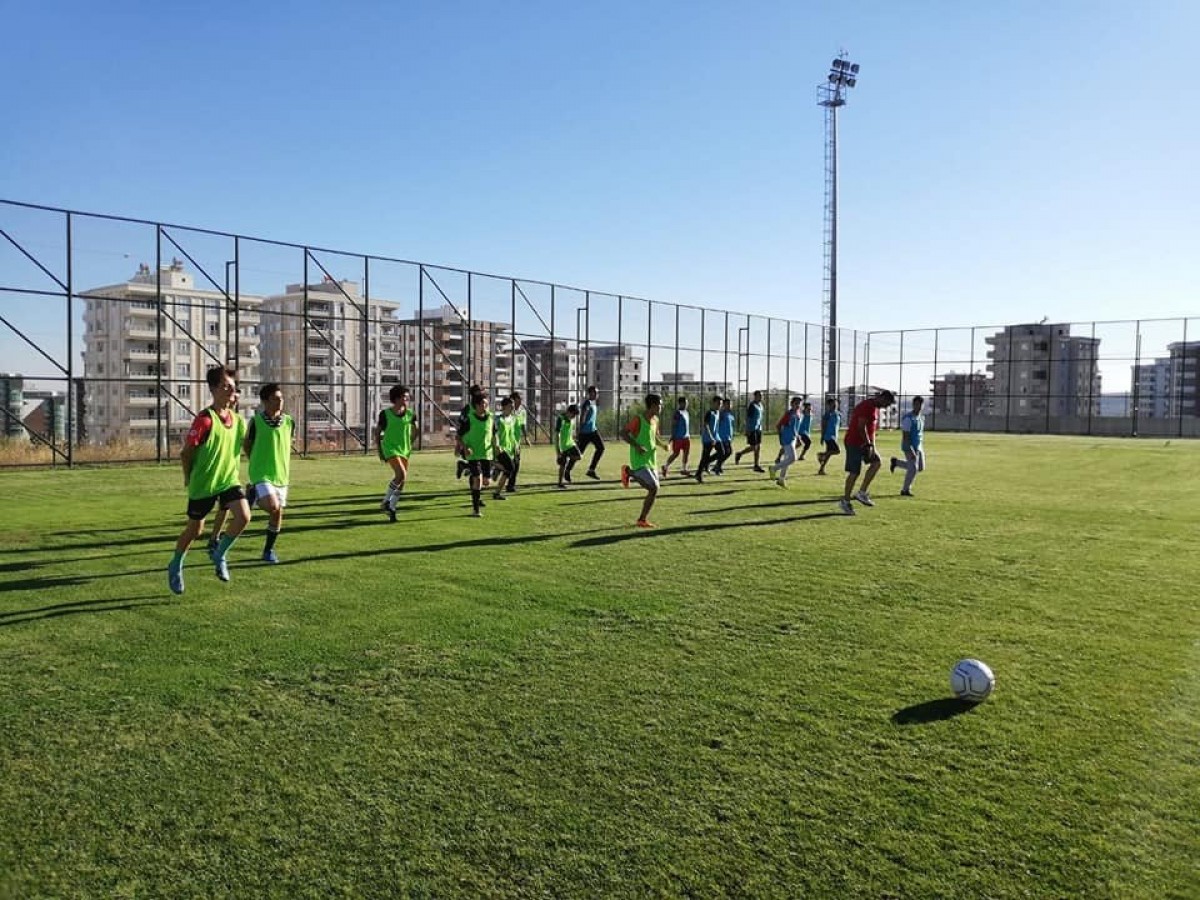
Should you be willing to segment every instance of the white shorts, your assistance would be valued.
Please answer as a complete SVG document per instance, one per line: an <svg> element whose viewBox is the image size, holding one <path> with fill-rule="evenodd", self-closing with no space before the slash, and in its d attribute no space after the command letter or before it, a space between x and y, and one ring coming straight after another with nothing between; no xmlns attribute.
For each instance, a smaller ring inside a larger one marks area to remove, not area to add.
<svg viewBox="0 0 1200 900"><path fill-rule="evenodd" d="M278 498L280 507L287 508L288 486L277 486L269 482L261 482L254 485L255 499L255 506L264 498L273 495Z"/></svg>
<svg viewBox="0 0 1200 900"><path fill-rule="evenodd" d="M657 489L660 485L658 473L653 467L645 467L630 471L629 476L648 488L653 488Z"/></svg>

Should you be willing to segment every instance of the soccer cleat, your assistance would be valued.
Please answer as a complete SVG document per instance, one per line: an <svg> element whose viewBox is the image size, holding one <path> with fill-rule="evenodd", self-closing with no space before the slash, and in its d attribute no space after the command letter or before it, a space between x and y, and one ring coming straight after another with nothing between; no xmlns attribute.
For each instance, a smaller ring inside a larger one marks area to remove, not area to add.
<svg viewBox="0 0 1200 900"><path fill-rule="evenodd" d="M482 518L482 511L479 509L473 509L471 516L477 518Z"/></svg>
<svg viewBox="0 0 1200 900"><path fill-rule="evenodd" d="M651 524L648 520L640 519L635 523L635 527L647 529L652 529L656 527L652 522Z"/></svg>
<svg viewBox="0 0 1200 900"><path fill-rule="evenodd" d="M894 474L898 461L894 456L890 458L890 463L889 468L890 474Z"/></svg>
<svg viewBox="0 0 1200 900"><path fill-rule="evenodd" d="M466 462L460 459L456 461L456 478L460 480L469 468Z"/></svg>
<svg viewBox="0 0 1200 900"><path fill-rule="evenodd" d="M390 507L389 500L386 498L381 501L380 506L380 510L385 511L389 511ZM211 544L210 547L211 550Z"/></svg>
<svg viewBox="0 0 1200 900"><path fill-rule="evenodd" d="M852 516L856 514L854 509L850 502L844 499L839 502L839 508L844 515Z"/></svg>
<svg viewBox="0 0 1200 900"><path fill-rule="evenodd" d="M787 488L787 484L786 479L782 477L776 478L774 483L778 486L782 488Z"/></svg>
<svg viewBox="0 0 1200 900"><path fill-rule="evenodd" d="M387 512L389 522L393 523L397 521L396 512L394 508L388 507Z"/></svg>
<svg viewBox="0 0 1200 900"><path fill-rule="evenodd" d="M599 476L594 470L590 469L585 473L587 477L597 480L599 480Z"/></svg>
<svg viewBox="0 0 1200 900"><path fill-rule="evenodd" d="M757 473L766 473L767 470L760 466L753 467L753 471Z"/></svg>
<svg viewBox="0 0 1200 900"><path fill-rule="evenodd" d="M573 479L570 473L564 474L564 481L569 484L573 483Z"/></svg>
<svg viewBox="0 0 1200 900"><path fill-rule="evenodd" d="M517 487L510 485L506 485L504 493L513 493L517 492Z"/></svg>
<svg viewBox="0 0 1200 900"><path fill-rule="evenodd" d="M629 487L630 473L628 465L622 465L620 478L622 487L627 488Z"/></svg>
<svg viewBox="0 0 1200 900"><path fill-rule="evenodd" d="M697 470L694 476L697 483L703 483L703 473L701 470Z"/></svg>
<svg viewBox="0 0 1200 900"><path fill-rule="evenodd" d="M493 499L497 501L507 501L507 496L506 498L501 491L497 491L493 493Z"/></svg>
<svg viewBox="0 0 1200 900"><path fill-rule="evenodd" d="M864 505L872 508L875 505L871 498L865 491L860 490L855 493L854 498Z"/></svg>
<svg viewBox="0 0 1200 900"><path fill-rule="evenodd" d="M279 558L273 549L265 551L262 556L262 561L269 564L275 564L279 563Z"/></svg>
<svg viewBox="0 0 1200 900"><path fill-rule="evenodd" d="M906 490L902 489L900 492L901 497L902 496L910 497L915 496L911 490Z"/></svg>
<svg viewBox="0 0 1200 900"><path fill-rule="evenodd" d="M211 561L215 563L217 555L218 545L218 541L210 541L207 545L207 553Z"/></svg>
<svg viewBox="0 0 1200 900"><path fill-rule="evenodd" d="M687 469L685 468L681 470L682 477L692 477L692 473Z"/></svg>
<svg viewBox="0 0 1200 900"><path fill-rule="evenodd" d="M661 467L661 477L665 478L668 477L668 469L665 465Z"/></svg>
<svg viewBox="0 0 1200 900"><path fill-rule="evenodd" d="M183 573L181 564L177 566L172 562L168 567L168 582L171 592L177 595L183 594L185 589Z"/></svg>
<svg viewBox="0 0 1200 900"><path fill-rule="evenodd" d="M567 484L563 482L560 481L556 486L560 489L566 490L567 488Z"/></svg>
<svg viewBox="0 0 1200 900"><path fill-rule="evenodd" d="M230 575L227 563L227 559L223 556L219 556L215 561L215 572L218 579L224 582L230 582Z"/></svg>

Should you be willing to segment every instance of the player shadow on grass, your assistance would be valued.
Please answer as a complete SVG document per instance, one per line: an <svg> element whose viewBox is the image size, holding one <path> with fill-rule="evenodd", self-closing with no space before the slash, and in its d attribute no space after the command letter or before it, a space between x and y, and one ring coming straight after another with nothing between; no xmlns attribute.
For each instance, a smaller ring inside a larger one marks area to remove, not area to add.
<svg viewBox="0 0 1200 900"><path fill-rule="evenodd" d="M946 720L971 711L977 707L977 703L957 698L941 698L912 705L897 711L891 717L892 722L899 725L925 724L931 722Z"/></svg>
<svg viewBox="0 0 1200 900"><path fill-rule="evenodd" d="M826 518L843 518L842 512L830 511L779 519L662 527L647 531L632 528L615 533L574 541L571 546L577 548L601 546L625 541L658 537L668 537L685 533L702 531L707 532L726 529L780 525Z"/></svg>
<svg viewBox="0 0 1200 900"><path fill-rule="evenodd" d="M750 510L793 507L802 505L831 504L836 503L840 497L831 497L788 500L772 503L750 504L737 506L717 507L710 509L694 510L689 512L690 515L708 515L741 510Z"/></svg>
<svg viewBox="0 0 1200 900"><path fill-rule="evenodd" d="M0 612L0 627L8 626L74 614L99 613L130 610L142 607L166 605L172 601L157 595L146 596L74 601L27 609L12 610Z"/></svg>

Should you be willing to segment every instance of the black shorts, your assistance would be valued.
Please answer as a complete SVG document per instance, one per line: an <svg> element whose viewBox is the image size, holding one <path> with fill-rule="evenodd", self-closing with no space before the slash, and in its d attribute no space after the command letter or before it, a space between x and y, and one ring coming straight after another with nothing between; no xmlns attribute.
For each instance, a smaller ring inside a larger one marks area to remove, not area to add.
<svg viewBox="0 0 1200 900"><path fill-rule="evenodd" d="M491 477L492 469L492 461L487 459L477 460L473 459L467 461L468 469L471 477L481 477L487 479Z"/></svg>
<svg viewBox="0 0 1200 900"><path fill-rule="evenodd" d="M245 499L245 495L241 486L234 486L217 495L204 498L189 500L187 508L187 517L192 520L200 521L204 519L218 502L221 509L225 509L234 504Z"/></svg>
<svg viewBox="0 0 1200 900"><path fill-rule="evenodd" d="M598 450L604 449L604 443L599 433L596 431L578 435L578 445L581 452L590 446Z"/></svg>
<svg viewBox="0 0 1200 900"><path fill-rule="evenodd" d="M753 447L761 446L763 437L763 432L760 430L755 430L753 431L747 431L745 435L748 446Z"/></svg>
<svg viewBox="0 0 1200 900"><path fill-rule="evenodd" d="M799 439L803 445L806 450L810 447L812 442L810 436L802 433L798 435Z"/></svg>
<svg viewBox="0 0 1200 900"><path fill-rule="evenodd" d="M836 440L828 439L824 441L825 452L828 456L839 455L841 452L840 448Z"/></svg>
<svg viewBox="0 0 1200 900"><path fill-rule="evenodd" d="M514 468L514 462L512 456L505 452L500 452L494 462L494 467L502 472L506 474L511 474Z"/></svg>
<svg viewBox="0 0 1200 900"><path fill-rule="evenodd" d="M556 461L560 466L571 460L578 461L581 459L581 452L577 446L573 446L568 449L557 454Z"/></svg>

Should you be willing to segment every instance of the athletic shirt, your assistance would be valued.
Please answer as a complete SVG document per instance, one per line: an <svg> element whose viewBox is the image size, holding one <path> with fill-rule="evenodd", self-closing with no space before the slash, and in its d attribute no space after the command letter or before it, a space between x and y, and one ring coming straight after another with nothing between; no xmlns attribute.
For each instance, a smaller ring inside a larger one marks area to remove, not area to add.
<svg viewBox="0 0 1200 900"><path fill-rule="evenodd" d="M701 435L702 443L709 444L713 443L718 426L718 412L710 409L706 412L704 421L705 425Z"/></svg>
<svg viewBox="0 0 1200 900"><path fill-rule="evenodd" d="M634 437L636 443L648 448L644 451L634 444L630 444L630 470L635 471L642 468L656 469L656 442L655 437L658 427L658 418L639 415L632 419L626 429L627 433Z"/></svg>
<svg viewBox="0 0 1200 900"><path fill-rule="evenodd" d="M841 414L836 410L824 412L822 419L822 440L827 441L836 441L838 432L841 422Z"/></svg>
<svg viewBox="0 0 1200 900"><path fill-rule="evenodd" d="M495 426L494 416L490 413L485 413L482 419L476 413L472 412L468 415L468 424L466 433L462 437L462 441L466 449L466 457L470 460L490 460L494 458L493 443L493 438Z"/></svg>
<svg viewBox="0 0 1200 900"><path fill-rule="evenodd" d="M520 449L520 443L524 440L527 426L527 414L526 410L523 406L512 414L516 424L516 438L517 444L516 449L518 453Z"/></svg>
<svg viewBox="0 0 1200 900"><path fill-rule="evenodd" d="M557 448L559 452L565 452L576 445L572 435L572 424L570 419L564 415L557 416Z"/></svg>
<svg viewBox="0 0 1200 900"><path fill-rule="evenodd" d="M782 417L779 429L779 437L781 446L786 446L794 444L797 436L800 419L799 415L790 409Z"/></svg>
<svg viewBox="0 0 1200 900"><path fill-rule="evenodd" d="M675 440L681 440L689 438L690 432L690 424L689 413L685 410L676 410L673 420L672 438Z"/></svg>
<svg viewBox="0 0 1200 900"><path fill-rule="evenodd" d="M846 445L857 447L874 441L879 422L879 407L874 400L869 398L858 403L852 411L845 438ZM864 426L866 431L866 438L862 437Z"/></svg>
<svg viewBox="0 0 1200 900"><path fill-rule="evenodd" d="M798 434L805 435L810 435L812 418L811 413L806 413L801 415L798 428Z"/></svg>
<svg viewBox="0 0 1200 900"><path fill-rule="evenodd" d="M924 418L922 414L916 414L910 411L905 413L901 420L902 440L902 449L906 450L910 448L915 451L919 450L923 443Z"/></svg>
<svg viewBox="0 0 1200 900"><path fill-rule="evenodd" d="M496 417L494 424L497 442L501 451L510 455L515 454L517 449L517 432L518 424L515 415L509 414Z"/></svg>
<svg viewBox="0 0 1200 900"><path fill-rule="evenodd" d="M240 485L239 468L241 447L245 437L246 423L242 417L229 410L230 422L227 426L212 407L205 411L211 419L211 426L204 442L196 447L187 487L189 500L205 499L216 496L233 487Z"/></svg>
<svg viewBox="0 0 1200 900"><path fill-rule="evenodd" d="M579 426L578 430L580 434L589 434L596 431L597 405L589 399L585 399L580 406Z"/></svg>
<svg viewBox="0 0 1200 900"><path fill-rule="evenodd" d="M414 410L410 407L399 415L391 408L383 409L381 416L383 422L381 448L385 460L395 457L401 457L406 459L411 456L415 416Z"/></svg>
<svg viewBox="0 0 1200 900"><path fill-rule="evenodd" d="M291 445L294 432L294 422L291 416L285 413L274 423L263 415L260 410L254 414L250 427L253 437L249 458L249 479L252 484L266 482L279 487L288 486L290 471Z"/></svg>
<svg viewBox="0 0 1200 900"><path fill-rule="evenodd" d="M732 441L735 427L735 414L730 410L721 410L717 430L717 437L719 441L726 442Z"/></svg>
<svg viewBox="0 0 1200 900"><path fill-rule="evenodd" d="M762 431L763 409L763 403L755 401L747 405L746 418L746 432Z"/></svg>

